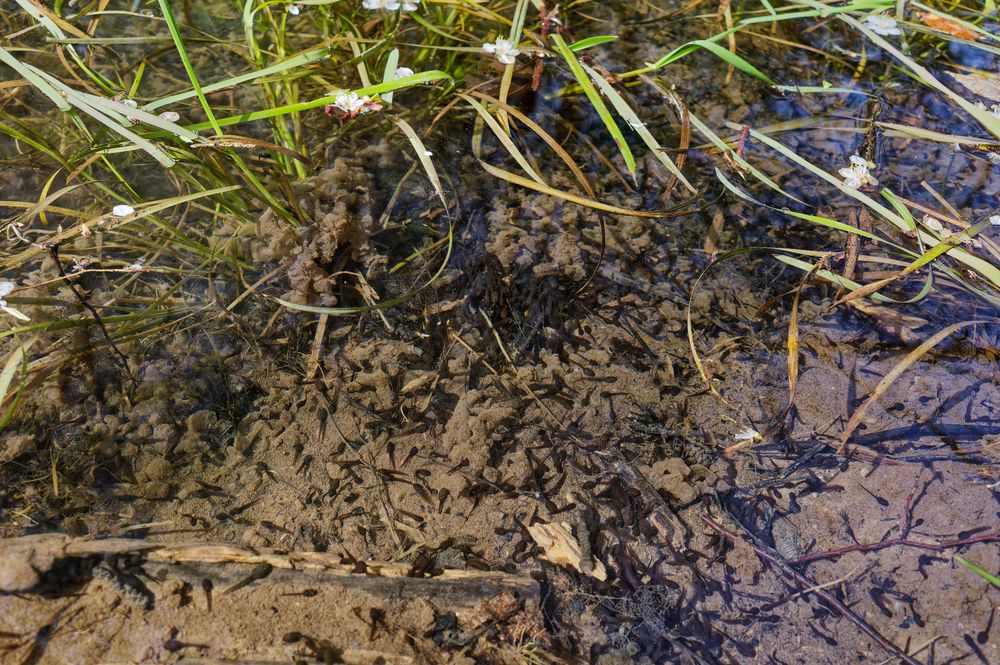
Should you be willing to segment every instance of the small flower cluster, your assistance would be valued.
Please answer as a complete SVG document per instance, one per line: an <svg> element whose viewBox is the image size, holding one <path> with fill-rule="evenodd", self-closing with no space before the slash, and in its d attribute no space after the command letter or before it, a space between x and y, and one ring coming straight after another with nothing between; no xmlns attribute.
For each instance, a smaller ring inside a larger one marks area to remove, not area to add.
<svg viewBox="0 0 1000 665"><path fill-rule="evenodd" d="M514 64L518 55L521 53L513 42L504 38L498 38L492 43L487 43L483 44L482 49L484 53L494 55L498 62L507 65Z"/></svg>
<svg viewBox="0 0 1000 665"><path fill-rule="evenodd" d="M863 186L877 186L879 181L870 174L869 169L874 168L875 163L868 161L856 154L852 154L849 159L851 166L839 169L838 173L844 179L843 184L847 187L853 189L859 189Z"/></svg>
<svg viewBox="0 0 1000 665"><path fill-rule="evenodd" d="M866 27L876 34L884 36L894 36L902 34L897 22L894 18L881 14L873 14L866 17Z"/></svg>
<svg viewBox="0 0 1000 665"><path fill-rule="evenodd" d="M405 12L410 12L418 9L419 3L415 0L363 0L362 6L366 9L371 10L376 10L395 11L401 9Z"/></svg>
<svg viewBox="0 0 1000 665"><path fill-rule="evenodd" d="M382 105L377 101L373 100L368 96L359 96L358 93L342 91L337 93L334 103L326 105L325 110L326 114L332 116L337 109L343 112L342 119L352 119L362 114L382 110Z"/></svg>
<svg viewBox="0 0 1000 665"><path fill-rule="evenodd" d="M181 117L177 112L171 111L166 111L159 114L159 118L168 122L177 123ZM137 101L130 99L123 99L120 103L124 106L131 109L138 109L139 106ZM133 124L137 124L141 121L137 116L131 115L127 115L127 119Z"/></svg>

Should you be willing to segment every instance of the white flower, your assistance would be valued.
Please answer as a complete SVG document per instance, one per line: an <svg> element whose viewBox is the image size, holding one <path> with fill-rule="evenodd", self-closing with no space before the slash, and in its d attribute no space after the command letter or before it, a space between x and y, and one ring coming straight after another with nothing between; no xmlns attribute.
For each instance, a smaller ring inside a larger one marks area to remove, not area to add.
<svg viewBox="0 0 1000 665"><path fill-rule="evenodd" d="M337 93L335 100L334 105L347 113L358 113L363 111L366 103L370 101L370 98L366 96L360 96L356 93L352 92L342 92Z"/></svg>
<svg viewBox="0 0 1000 665"><path fill-rule="evenodd" d="M353 118L361 114L381 110L382 106L380 102L374 101L368 96L359 96L357 93L348 91L338 91L335 96L334 104L326 104L326 111L328 115L332 115L335 108L344 112L344 118L350 117Z"/></svg>
<svg viewBox="0 0 1000 665"><path fill-rule="evenodd" d="M124 204L114 206L112 210L112 214L117 217L123 217L134 213L135 212L134 208L128 205Z"/></svg>
<svg viewBox="0 0 1000 665"><path fill-rule="evenodd" d="M901 30L898 28L897 21L891 17L881 14L873 14L866 17L866 26L877 34L885 36L898 35L902 34Z"/></svg>
<svg viewBox="0 0 1000 665"><path fill-rule="evenodd" d="M869 174L869 169L874 167L874 163L867 161L856 154L852 154L849 159L852 166L839 169L838 173L844 178L844 185L849 188L856 189L866 185L875 186L878 184L877 180Z"/></svg>
<svg viewBox="0 0 1000 665"><path fill-rule="evenodd" d="M286 11L290 14L294 16L298 16L301 10L299 6L295 4L290 4L286 6Z"/></svg>
<svg viewBox="0 0 1000 665"><path fill-rule="evenodd" d="M176 112L171 111L167 111L159 114L159 118L160 118L168 122L177 123L180 119L180 115Z"/></svg>
<svg viewBox="0 0 1000 665"><path fill-rule="evenodd" d="M0 284L0 310L22 321L28 321L31 319L19 311L10 307L9 308L6 301L4 298L15 290L16 286L13 282L7 281L2 281Z"/></svg>
<svg viewBox="0 0 1000 665"><path fill-rule="evenodd" d="M989 217L989 221L992 226L1000 226L1000 215L993 215Z"/></svg>
<svg viewBox="0 0 1000 665"><path fill-rule="evenodd" d="M489 54L494 54L499 62L506 65L514 64L516 59L520 52L514 43L507 39L498 37L494 43L485 43L482 47L483 52Z"/></svg>
<svg viewBox="0 0 1000 665"><path fill-rule="evenodd" d="M395 11L401 8L405 12L414 11L418 9L418 0L363 0L362 6L366 9L373 10L378 10Z"/></svg>
<svg viewBox="0 0 1000 665"><path fill-rule="evenodd" d="M394 78L398 79L413 75L414 71L408 67L403 66L397 67L394 73Z"/></svg>
<svg viewBox="0 0 1000 665"><path fill-rule="evenodd" d="M925 227L933 231L940 233L944 230L942 223L937 219L929 215L925 215L922 220Z"/></svg>

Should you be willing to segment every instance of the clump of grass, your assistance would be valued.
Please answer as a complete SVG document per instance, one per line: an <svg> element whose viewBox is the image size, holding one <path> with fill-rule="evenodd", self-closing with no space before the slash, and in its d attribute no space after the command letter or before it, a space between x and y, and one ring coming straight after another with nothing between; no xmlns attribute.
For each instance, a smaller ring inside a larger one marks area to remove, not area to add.
<svg viewBox="0 0 1000 665"><path fill-rule="evenodd" d="M634 154L618 125L624 122L688 190L693 188L624 97L582 58L614 39L601 35L573 41L563 26L567 16L586 21L568 6L559 17L538 1L459 3L424 2L387 11L371 10L360 2L246 0L185 6L181 16L167 0L143 11L111 10L103 2L78 10L59 2L51 8L25 0L18 0L18 10L3 16L0 61L15 75L0 112L0 131L17 147L7 155L9 165L34 160L39 198L2 202L17 213L4 222L12 244L0 261L7 277L27 276L47 258L46 248L57 247L68 264L64 278L23 279L10 302L31 305L32 322L0 333L9 338L101 326L108 334L93 343L114 346L213 314L219 303L189 297L218 272L237 276L254 268L230 244L217 242L212 229L225 225L250 226L265 207L291 226L310 223L301 217L288 180L309 176L326 148L349 137L367 136L406 144L446 210L458 194L446 191L425 140L450 115L463 122L474 116L477 128L471 148L487 171L502 179L610 213L656 216L656 211L633 211L600 201L573 157L538 125L509 103L514 75L535 63L548 76L570 76L583 90L617 144L625 171L635 174ZM552 186L534 169L519 132L538 134L581 183L579 193ZM98 303L84 302L92 311L66 315L65 284L92 275L104 280ZM416 248L408 261L437 254L440 263L431 283L446 265L452 241L450 227ZM276 300L282 306L328 315L356 313L404 301L405 295L353 307L325 308ZM37 376L72 355L70 348L22 360L23 376ZM483 153L485 126L500 152L488 158ZM493 79L493 97L468 88ZM118 217L109 213L116 204L135 207L134 213ZM541 62L557 55L564 68ZM497 163L506 161L516 166L513 172Z"/></svg>

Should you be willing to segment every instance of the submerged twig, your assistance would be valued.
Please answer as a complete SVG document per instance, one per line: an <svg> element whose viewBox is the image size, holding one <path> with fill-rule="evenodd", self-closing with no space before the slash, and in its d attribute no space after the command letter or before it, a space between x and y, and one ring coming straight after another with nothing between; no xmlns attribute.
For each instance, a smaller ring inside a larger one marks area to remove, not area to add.
<svg viewBox="0 0 1000 665"><path fill-rule="evenodd" d="M930 542L912 540L908 537L913 523L913 510L918 486L916 482L908 495L904 505L901 528L899 537L874 543L857 544L823 552L815 553L787 560L790 565L799 565L819 560L836 559L850 552L863 551L875 551L895 546L904 546L933 551L940 551L980 543L989 543L1000 542L1000 531L995 530L989 533L946 541Z"/></svg>
<svg viewBox="0 0 1000 665"><path fill-rule="evenodd" d="M88 310L110 346L120 364L121 369L131 384L133 391L137 389L136 380L131 371L127 358L115 343L97 310L93 307L82 293L68 277L60 261L57 243L49 243L45 245L54 261L59 273L83 307Z"/></svg>
<svg viewBox="0 0 1000 665"><path fill-rule="evenodd" d="M751 533L747 536L755 542L750 542L735 532L725 528L704 515L701 519L712 529L736 543L744 541L756 554L776 567L785 575L792 578L806 587L809 592L813 593L842 616L854 624L889 653L909 665L920 665L919 661L908 655L876 630L831 593L822 588L806 576L794 569L785 559L762 544L758 543Z"/></svg>

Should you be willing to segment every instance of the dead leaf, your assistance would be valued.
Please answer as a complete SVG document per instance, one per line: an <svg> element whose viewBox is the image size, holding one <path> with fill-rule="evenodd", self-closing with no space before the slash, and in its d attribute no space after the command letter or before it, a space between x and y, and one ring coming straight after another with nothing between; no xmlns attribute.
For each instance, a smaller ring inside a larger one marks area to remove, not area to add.
<svg viewBox="0 0 1000 665"><path fill-rule="evenodd" d="M854 300L846 302L859 311L878 321L879 326L884 330L896 336L905 343L919 343L925 336L915 331L929 324L928 320L904 314L888 307L865 304Z"/></svg>
<svg viewBox="0 0 1000 665"><path fill-rule="evenodd" d="M703 248L706 255L710 256L714 255L718 251L720 238L725 224L725 217L721 209L717 209L713 216L712 222L704 240Z"/></svg>
<svg viewBox="0 0 1000 665"><path fill-rule="evenodd" d="M974 73L968 74L952 73L951 76L963 86L977 95L995 101L1000 101L1000 78L996 74L980 71L974 71Z"/></svg>
<svg viewBox="0 0 1000 665"><path fill-rule="evenodd" d="M937 15L930 12L917 12L922 22L933 29L937 30L961 39L975 40L979 38L979 34L957 22Z"/></svg>
<svg viewBox="0 0 1000 665"><path fill-rule="evenodd" d="M607 578L606 570L602 562L590 557L584 557L583 549L580 543L574 536L570 525L565 522L547 524L539 523L527 527L530 535L545 552L543 558L553 564L570 566L581 573L589 575L604 582Z"/></svg>

